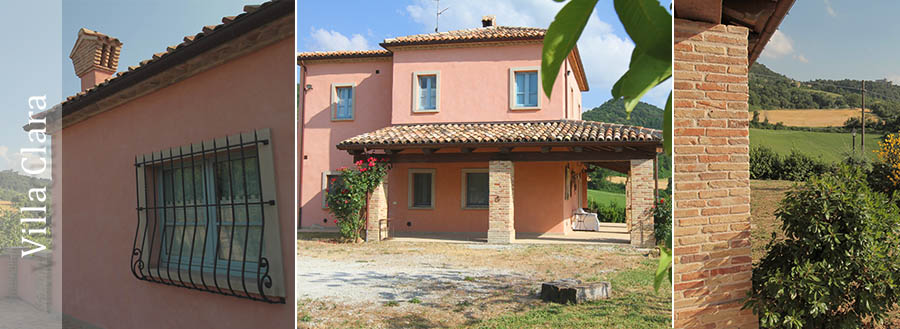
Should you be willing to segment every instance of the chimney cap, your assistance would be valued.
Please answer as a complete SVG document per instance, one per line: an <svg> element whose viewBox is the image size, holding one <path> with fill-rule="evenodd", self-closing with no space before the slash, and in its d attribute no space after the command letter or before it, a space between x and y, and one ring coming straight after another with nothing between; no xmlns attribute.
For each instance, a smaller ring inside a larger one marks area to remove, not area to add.
<svg viewBox="0 0 900 329"><path fill-rule="evenodd" d="M481 21L484 28L485 27L489 27L496 26L496 17L493 15L486 15L484 16L483 16Z"/></svg>

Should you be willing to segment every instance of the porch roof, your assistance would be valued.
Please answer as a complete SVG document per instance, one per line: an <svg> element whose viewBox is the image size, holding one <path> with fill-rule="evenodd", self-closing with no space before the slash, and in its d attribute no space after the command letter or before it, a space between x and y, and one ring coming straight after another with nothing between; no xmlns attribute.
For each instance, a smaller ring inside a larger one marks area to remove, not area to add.
<svg viewBox="0 0 900 329"><path fill-rule="evenodd" d="M341 142L337 145L337 149L350 150L385 149L435 147L464 147L475 146L486 147L533 146L604 145L655 144L662 145L662 131L636 126L579 120L551 120L542 121L447 123L403 124L390 126L356 136Z"/></svg>

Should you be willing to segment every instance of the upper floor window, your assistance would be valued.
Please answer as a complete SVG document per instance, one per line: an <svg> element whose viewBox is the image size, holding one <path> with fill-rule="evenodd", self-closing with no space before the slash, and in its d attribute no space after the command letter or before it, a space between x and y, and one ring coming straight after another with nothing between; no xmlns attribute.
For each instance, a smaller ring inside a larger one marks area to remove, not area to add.
<svg viewBox="0 0 900 329"><path fill-rule="evenodd" d="M526 67L522 68L514 68L510 69L510 109L540 109L540 104L539 85L540 75L538 67Z"/></svg>
<svg viewBox="0 0 900 329"><path fill-rule="evenodd" d="M413 78L413 93L414 97L413 112L435 112L439 111L440 97L440 76L439 72L415 72Z"/></svg>
<svg viewBox="0 0 900 329"><path fill-rule="evenodd" d="M336 121L345 120L353 120L355 115L355 84L334 84L332 87L332 120Z"/></svg>

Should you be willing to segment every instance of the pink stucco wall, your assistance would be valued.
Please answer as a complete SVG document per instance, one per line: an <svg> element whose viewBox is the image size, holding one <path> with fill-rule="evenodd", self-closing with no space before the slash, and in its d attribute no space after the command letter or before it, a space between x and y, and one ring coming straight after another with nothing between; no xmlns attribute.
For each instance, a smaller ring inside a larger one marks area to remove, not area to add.
<svg viewBox="0 0 900 329"><path fill-rule="evenodd" d="M334 228L333 219L323 207L322 174L352 164L352 156L334 147L342 140L394 124L421 123L580 119L581 93L573 74L565 74L572 68L567 62L562 66L550 100L541 92L540 110L510 110L510 68L540 67L542 44L516 44L495 46L428 49L397 49L390 58L323 62L303 62L303 84L313 87L302 95L300 104L302 116L301 132L302 154L298 159L301 173L299 202L301 209L300 229ZM487 231L487 210L460 209L460 170L464 166L478 165L487 169L485 164L432 164L442 173L437 178L447 190L439 190L437 203L454 205L435 211L408 209L406 204L407 164L397 164L390 177L389 198L389 216L395 220L395 230L481 232ZM523 232L564 232L564 219L570 217L575 205L564 204L562 164L536 164L516 164L522 167L523 175L516 174L518 184L533 184L515 192L525 201L517 203L517 229ZM440 71L440 104L438 113L412 113L412 88L413 72ZM355 118L351 121L335 121L331 119L332 84L356 83ZM546 185L559 194L559 201L536 203L531 201L544 201ZM559 175L546 175L542 170L552 167ZM412 221L413 227L406 227L406 221Z"/></svg>
<svg viewBox="0 0 900 329"><path fill-rule="evenodd" d="M389 215L394 231L433 232L486 232L488 228L488 209L463 209L462 204L462 169L488 169L488 163L484 162L461 163L431 163L413 164L405 163L395 164L390 173L388 191ZM567 163L557 162L516 162L514 170L514 194L515 212L514 225L516 232L531 233L565 233L564 220L570 217L575 206L574 198L564 201L564 168ZM408 208L409 183L409 169L435 169L435 204L433 209L412 209Z"/></svg>
<svg viewBox="0 0 900 329"><path fill-rule="evenodd" d="M392 72L390 59L381 61L342 63L308 64L304 83L314 86L312 90L306 91L303 99L302 142L303 155L297 157L302 167L302 175L300 182L301 229L320 226L330 227L334 226L326 210L322 206L322 173L326 171L334 171L343 166L352 165L352 157L345 151L338 150L335 146L341 141L360 134L382 128L390 125L391 93ZM331 121L331 85L335 83L356 83L356 93L355 118L351 121Z"/></svg>
<svg viewBox="0 0 900 329"><path fill-rule="evenodd" d="M491 121L546 120L566 118L565 107L565 81L560 74L555 83L552 99L547 99L543 92L540 93L541 110L511 110L509 106L510 84L509 72L511 68L540 66L542 44L528 44L485 47L397 50L393 54L394 66L392 123L468 122ZM436 71L440 73L439 83L440 94L439 113L412 113L412 90L413 72Z"/></svg>
<svg viewBox="0 0 900 329"><path fill-rule="evenodd" d="M61 134L65 143L63 155L63 219L65 261L63 265L63 312L76 318L106 328L289 328L294 326L294 192L294 70L286 69L295 66L294 39L289 38L206 71L64 129ZM285 285L287 294L287 304L270 304L141 281L132 276L129 264L136 223L134 156L163 149L261 128L271 129L277 187L277 203L280 226Z"/></svg>

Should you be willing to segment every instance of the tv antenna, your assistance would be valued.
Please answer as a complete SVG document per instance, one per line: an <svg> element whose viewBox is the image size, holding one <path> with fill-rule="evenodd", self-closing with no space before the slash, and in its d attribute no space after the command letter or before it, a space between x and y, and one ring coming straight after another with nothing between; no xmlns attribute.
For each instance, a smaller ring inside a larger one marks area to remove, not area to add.
<svg viewBox="0 0 900 329"><path fill-rule="evenodd" d="M449 7L442 9L440 9L440 0L435 0L436 2L436 21L435 33L439 32L438 31L438 23L440 15L450 8Z"/></svg>

